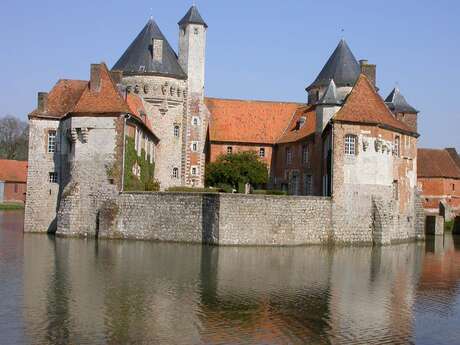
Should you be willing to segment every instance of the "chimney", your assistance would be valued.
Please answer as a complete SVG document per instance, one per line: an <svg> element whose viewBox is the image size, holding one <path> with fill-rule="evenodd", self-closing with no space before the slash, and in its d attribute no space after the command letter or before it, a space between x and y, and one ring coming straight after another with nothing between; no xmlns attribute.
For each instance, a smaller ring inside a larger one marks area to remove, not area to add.
<svg viewBox="0 0 460 345"><path fill-rule="evenodd" d="M361 73L365 75L370 81L373 85L375 88L376 86L376 65L374 64L370 64L367 62L369 61L364 59L359 61L360 65Z"/></svg>
<svg viewBox="0 0 460 345"><path fill-rule="evenodd" d="M47 92L38 92L38 98L37 102L38 106L37 107L39 112L47 112L48 94Z"/></svg>
<svg viewBox="0 0 460 345"><path fill-rule="evenodd" d="M102 64L91 64L90 77L90 91L93 92L99 92L101 88L101 76Z"/></svg>
<svg viewBox="0 0 460 345"><path fill-rule="evenodd" d="M123 71L119 70L113 70L109 73L111 73L112 80L113 80L115 84L120 84L123 75Z"/></svg>

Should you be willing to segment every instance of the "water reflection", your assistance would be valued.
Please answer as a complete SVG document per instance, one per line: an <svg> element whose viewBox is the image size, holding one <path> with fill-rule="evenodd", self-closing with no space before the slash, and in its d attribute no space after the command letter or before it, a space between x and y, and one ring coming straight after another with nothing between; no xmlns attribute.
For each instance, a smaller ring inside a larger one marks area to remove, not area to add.
<svg viewBox="0 0 460 345"><path fill-rule="evenodd" d="M460 320L458 285L460 277L460 241L446 237L442 243L408 244L378 248L363 247L349 248L302 247L286 248L226 248L142 242L101 241L56 238L39 235L28 234L16 240L24 249L22 319L28 342L34 344L248 344L317 344L446 343L459 336L453 324ZM436 328L435 318L442 318L447 327Z"/></svg>

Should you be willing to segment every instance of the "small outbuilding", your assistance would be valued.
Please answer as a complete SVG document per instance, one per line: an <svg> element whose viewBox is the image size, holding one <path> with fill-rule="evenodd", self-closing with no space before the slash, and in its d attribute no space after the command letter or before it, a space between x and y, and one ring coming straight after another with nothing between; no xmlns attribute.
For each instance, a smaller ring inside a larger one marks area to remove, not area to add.
<svg viewBox="0 0 460 345"><path fill-rule="evenodd" d="M27 170L27 161L5 160L0 160L0 202L25 202L26 192Z"/></svg>

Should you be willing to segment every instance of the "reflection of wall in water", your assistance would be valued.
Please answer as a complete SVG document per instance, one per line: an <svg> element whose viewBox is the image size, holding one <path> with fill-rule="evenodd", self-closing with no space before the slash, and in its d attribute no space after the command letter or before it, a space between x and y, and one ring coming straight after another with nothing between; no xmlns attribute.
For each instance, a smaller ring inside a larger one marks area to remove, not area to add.
<svg viewBox="0 0 460 345"><path fill-rule="evenodd" d="M365 341L371 339L409 339L411 332L411 309L414 297L414 285L418 282L423 246L411 244L379 248L341 248L311 247L263 248L212 247L129 241L92 241L41 237L25 234L24 250L32 255L25 256L24 271L25 318L27 333L43 343L53 343L57 339L67 343L99 342L118 343L154 341L168 343L194 343L218 339L227 341L292 342L302 339L311 343L340 343L346 335Z"/></svg>

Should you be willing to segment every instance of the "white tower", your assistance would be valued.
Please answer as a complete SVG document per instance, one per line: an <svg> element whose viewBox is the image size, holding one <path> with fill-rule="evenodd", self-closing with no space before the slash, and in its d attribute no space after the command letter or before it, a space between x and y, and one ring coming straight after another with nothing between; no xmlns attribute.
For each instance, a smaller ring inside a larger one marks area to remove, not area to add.
<svg viewBox="0 0 460 345"><path fill-rule="evenodd" d="M205 63L206 33L208 27L202 18L196 6L194 4L182 19L178 23L180 29L179 36L179 63L183 70L188 75L188 83L189 95L193 98L199 97L200 99L204 98Z"/></svg>

